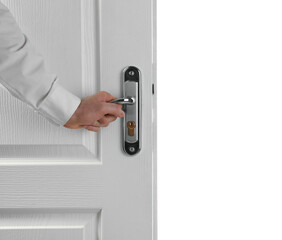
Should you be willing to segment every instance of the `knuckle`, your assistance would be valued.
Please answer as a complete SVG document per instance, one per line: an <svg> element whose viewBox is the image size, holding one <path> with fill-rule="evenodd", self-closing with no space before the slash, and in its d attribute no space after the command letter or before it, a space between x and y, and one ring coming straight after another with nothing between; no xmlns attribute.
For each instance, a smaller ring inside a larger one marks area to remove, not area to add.
<svg viewBox="0 0 282 240"><path fill-rule="evenodd" d="M94 121L90 123L93 127L94 126L97 125L97 121Z"/></svg>
<svg viewBox="0 0 282 240"><path fill-rule="evenodd" d="M106 95L109 94L105 91L100 91L99 94L102 95Z"/></svg>
<svg viewBox="0 0 282 240"><path fill-rule="evenodd" d="M107 124L109 124L115 120L114 118L110 118L107 120Z"/></svg>
<svg viewBox="0 0 282 240"><path fill-rule="evenodd" d="M107 122L105 118L104 118L102 118L98 121L102 124L108 123Z"/></svg>
<svg viewBox="0 0 282 240"><path fill-rule="evenodd" d="M88 127L87 130L94 132L98 132L100 129L100 127Z"/></svg>
<svg viewBox="0 0 282 240"><path fill-rule="evenodd" d="M102 99L104 99L109 96L109 93L105 91L101 91L100 90L99 95L101 98Z"/></svg>

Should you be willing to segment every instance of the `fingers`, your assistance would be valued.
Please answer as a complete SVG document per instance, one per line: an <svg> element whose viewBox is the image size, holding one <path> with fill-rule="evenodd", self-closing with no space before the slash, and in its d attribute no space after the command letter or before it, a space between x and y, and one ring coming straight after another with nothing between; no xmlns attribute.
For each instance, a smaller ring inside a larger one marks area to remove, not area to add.
<svg viewBox="0 0 282 240"><path fill-rule="evenodd" d="M97 127L107 127L109 124L117 119L117 117L109 115L107 117L107 115L105 116L97 121L96 121L90 125Z"/></svg>
<svg viewBox="0 0 282 240"><path fill-rule="evenodd" d="M116 117L124 117L125 114L124 113L122 110L122 106L118 104L112 103L106 103L103 107L103 111L104 115L112 115Z"/></svg>
<svg viewBox="0 0 282 240"><path fill-rule="evenodd" d="M71 129L84 128L90 131L98 132L101 127L107 127L110 123L114 121L119 117L124 117L125 113L122 110L122 106L118 104L113 103L109 103L109 101L116 99L115 97L110 94L103 91L96 94L82 99L81 103L75 113L71 118L64 126Z"/></svg>
<svg viewBox="0 0 282 240"><path fill-rule="evenodd" d="M84 128L90 131L97 132L99 132L100 128L101 127L89 126L85 126Z"/></svg>
<svg viewBox="0 0 282 240"><path fill-rule="evenodd" d="M116 116L110 115L106 115L98 121L100 124L108 124L116 120L118 118Z"/></svg>
<svg viewBox="0 0 282 240"><path fill-rule="evenodd" d="M98 97L98 101L103 102L102 107L103 116L104 115L113 115L116 117L122 117L124 116L124 112L122 110L122 106L118 104L112 103L108 103L111 101L117 98L113 96L109 93L105 91L101 91L92 97Z"/></svg>
<svg viewBox="0 0 282 240"><path fill-rule="evenodd" d="M111 95L111 94L105 91L101 91L96 95L98 95L98 99L103 102L108 102L113 100L117 98Z"/></svg>
<svg viewBox="0 0 282 240"><path fill-rule="evenodd" d="M86 125L88 126L101 127L106 127L109 125L105 123L101 123L100 121L96 121L90 125Z"/></svg>
<svg viewBox="0 0 282 240"><path fill-rule="evenodd" d="M88 126L82 126L86 129L90 131L97 132L99 131L101 127L108 127L110 123L116 120L118 118L112 115L105 115L104 117L97 121L92 125Z"/></svg>

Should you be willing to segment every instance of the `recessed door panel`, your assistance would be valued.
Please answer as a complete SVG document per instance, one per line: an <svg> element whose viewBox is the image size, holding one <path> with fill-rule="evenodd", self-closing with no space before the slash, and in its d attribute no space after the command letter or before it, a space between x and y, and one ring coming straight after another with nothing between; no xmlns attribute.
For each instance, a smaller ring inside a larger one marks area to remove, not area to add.
<svg viewBox="0 0 282 240"><path fill-rule="evenodd" d="M98 24L99 18L98 1L88 0L62 0L58 1L52 0L26 0L22 1L8 0L1 1L7 6L15 17L22 30L44 57L47 69L58 76L59 83L79 97L84 97L92 94L98 91L99 81L99 31ZM44 145L46 150L54 153L54 148L50 145L62 146L62 150L56 151L56 158L64 158L66 153L64 149L68 146L82 153L82 156L92 159L97 158L98 145L97 134L95 134L80 130L70 130L62 127L58 127L49 122L26 105L13 97L2 86L0 89L0 148L5 149L5 154L0 154L0 158L6 157L13 158L19 156L3 146L5 145L14 146L20 146L21 149L25 148L25 152L24 156L30 156L30 158L41 158L35 153L40 150L30 151L30 148L35 149L39 145Z"/></svg>
<svg viewBox="0 0 282 240"><path fill-rule="evenodd" d="M99 210L93 210L89 209L88 211L78 210L74 212L68 212L59 209L55 210L46 210L41 212L34 210L19 209L17 210L10 210L0 214L0 239L15 240L98 240L100 232L100 218L101 214Z"/></svg>

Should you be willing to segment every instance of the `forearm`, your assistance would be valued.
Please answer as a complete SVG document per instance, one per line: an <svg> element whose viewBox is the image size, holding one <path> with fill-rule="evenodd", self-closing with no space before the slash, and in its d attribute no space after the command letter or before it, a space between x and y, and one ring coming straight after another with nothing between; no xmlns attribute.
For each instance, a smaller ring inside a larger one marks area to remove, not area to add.
<svg viewBox="0 0 282 240"><path fill-rule="evenodd" d="M9 10L0 2L0 77L0 81L9 91L13 95L26 103L50 120L60 125L64 125L75 111L80 103L80 99L58 84L56 75L48 73L44 65L44 59L34 48L27 37L21 31Z"/></svg>

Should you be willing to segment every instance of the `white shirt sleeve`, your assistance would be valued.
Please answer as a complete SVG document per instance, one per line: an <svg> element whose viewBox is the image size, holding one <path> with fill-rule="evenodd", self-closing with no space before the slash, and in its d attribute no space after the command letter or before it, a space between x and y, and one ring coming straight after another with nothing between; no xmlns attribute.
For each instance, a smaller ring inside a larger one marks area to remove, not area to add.
<svg viewBox="0 0 282 240"><path fill-rule="evenodd" d="M23 34L9 10L0 1L0 83L13 95L26 103L50 121L58 125L64 125L71 117L82 100L70 92L59 84L56 75L48 73L45 68L43 58L34 48L27 37Z"/></svg>

